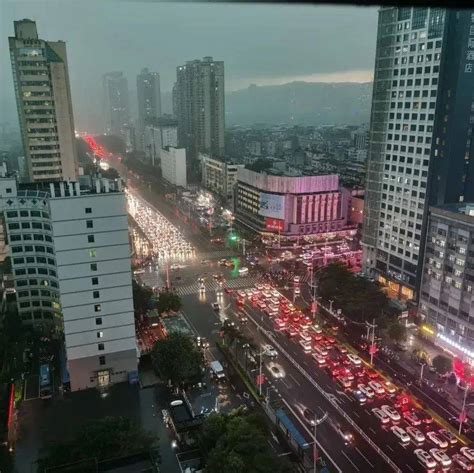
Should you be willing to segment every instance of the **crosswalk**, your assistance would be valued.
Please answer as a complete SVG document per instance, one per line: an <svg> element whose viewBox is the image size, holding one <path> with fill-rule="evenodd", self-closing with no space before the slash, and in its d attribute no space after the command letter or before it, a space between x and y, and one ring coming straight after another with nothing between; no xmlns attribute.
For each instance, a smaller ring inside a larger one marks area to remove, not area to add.
<svg viewBox="0 0 474 473"><path fill-rule="evenodd" d="M250 277L231 279L225 282L224 286L233 289L242 289L252 287L258 282L258 278L255 276L248 276ZM197 282L191 284L179 286L175 287L175 292L180 296L184 296L188 295L197 294L200 292L200 284ZM207 292L214 292L218 290L219 284L214 280L209 280L204 283Z"/></svg>

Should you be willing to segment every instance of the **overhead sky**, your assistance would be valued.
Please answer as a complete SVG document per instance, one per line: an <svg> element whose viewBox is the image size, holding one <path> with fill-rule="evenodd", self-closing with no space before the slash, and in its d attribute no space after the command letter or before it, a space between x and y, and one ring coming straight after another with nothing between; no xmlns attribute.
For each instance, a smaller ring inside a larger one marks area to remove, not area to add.
<svg viewBox="0 0 474 473"><path fill-rule="evenodd" d="M373 7L289 5L274 4L169 2L113 0L50 0L0 0L0 121L12 122L12 114L15 110L11 68L8 50L8 36L13 35L13 20L27 18L36 21L40 39L66 41L76 126L79 130L100 126L101 75L107 71L120 70L127 76L133 104L136 92L135 77L144 66L160 73L162 92L170 91L176 76L176 67L188 60L210 56L225 62L226 91L244 88L251 84L266 85L280 84L297 80L316 82L364 82L372 80L376 39L377 9Z"/></svg>

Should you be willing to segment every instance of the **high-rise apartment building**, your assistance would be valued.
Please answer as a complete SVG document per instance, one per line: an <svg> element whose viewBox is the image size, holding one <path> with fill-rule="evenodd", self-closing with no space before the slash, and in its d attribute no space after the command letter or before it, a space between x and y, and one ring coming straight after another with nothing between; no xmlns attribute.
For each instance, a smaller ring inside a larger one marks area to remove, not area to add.
<svg viewBox="0 0 474 473"><path fill-rule="evenodd" d="M224 157L224 129L225 125L224 82L224 61L214 61L212 57L204 57L202 60L187 61L185 65L177 67L177 78L175 96L178 125L178 146L187 148L187 153L196 168L198 166L197 158L199 152L207 153L214 157Z"/></svg>
<svg viewBox="0 0 474 473"><path fill-rule="evenodd" d="M63 41L48 41L39 39L35 22L27 19L14 22L14 36L8 38L19 121L26 162L26 172L20 177L27 181L57 181L70 179L74 180L78 173L74 125L68 69L66 46Z"/></svg>
<svg viewBox="0 0 474 473"><path fill-rule="evenodd" d="M19 317L24 324L43 326L63 331L71 390L100 386L127 380L128 374L136 372L137 366L128 225L125 198L120 186L107 180L88 176L81 177L81 182L67 182L17 184L16 179L4 174L0 181L0 209L5 223L9 255L11 260Z"/></svg>
<svg viewBox="0 0 474 473"><path fill-rule="evenodd" d="M130 120L129 105L128 83L122 72L110 72L103 75L103 90L105 122L105 133L114 134L126 138L127 132L126 130Z"/></svg>
<svg viewBox="0 0 474 473"><path fill-rule="evenodd" d="M474 11L437 8L381 7L379 14L366 186L363 233L364 270L392 289L399 297L416 298L420 281L428 208L431 203L448 203L474 200L474 159L472 133L474 118Z"/></svg>
<svg viewBox="0 0 474 473"><path fill-rule="evenodd" d="M137 77L137 89L138 111L138 117L139 123L143 128L149 118L161 118L161 106L160 83L160 78L159 73L149 71L148 68L144 68Z"/></svg>

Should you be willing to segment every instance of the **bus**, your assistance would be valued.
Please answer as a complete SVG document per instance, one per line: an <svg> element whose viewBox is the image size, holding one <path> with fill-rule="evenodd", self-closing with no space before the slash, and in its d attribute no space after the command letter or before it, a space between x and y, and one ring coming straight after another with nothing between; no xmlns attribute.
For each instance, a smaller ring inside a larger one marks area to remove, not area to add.
<svg viewBox="0 0 474 473"><path fill-rule="evenodd" d="M49 363L45 363L40 365L40 398L44 399L48 399L52 397L52 387L50 367Z"/></svg>

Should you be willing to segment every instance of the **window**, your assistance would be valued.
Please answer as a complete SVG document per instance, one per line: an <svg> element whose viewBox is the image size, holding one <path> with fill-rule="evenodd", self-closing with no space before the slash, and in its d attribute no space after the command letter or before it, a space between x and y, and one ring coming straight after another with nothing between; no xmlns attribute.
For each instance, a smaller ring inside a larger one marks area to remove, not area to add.
<svg viewBox="0 0 474 473"><path fill-rule="evenodd" d="M93 298L96 299L100 297L100 292L98 291L93 291Z"/></svg>
<svg viewBox="0 0 474 473"><path fill-rule="evenodd" d="M98 331L97 334L97 338L103 338L103 333L102 331Z"/></svg>
<svg viewBox="0 0 474 473"><path fill-rule="evenodd" d="M101 317L98 317L95 319L96 325L102 325L102 319Z"/></svg>
<svg viewBox="0 0 474 473"><path fill-rule="evenodd" d="M88 237L87 238L89 243L93 243L95 242L95 238L94 235L88 235Z"/></svg>
<svg viewBox="0 0 474 473"><path fill-rule="evenodd" d="M92 208L85 208L85 213L87 214L91 214L92 212Z"/></svg>
<svg viewBox="0 0 474 473"><path fill-rule="evenodd" d="M99 280L98 277L93 277L92 280L92 285L97 285L99 284Z"/></svg>
<svg viewBox="0 0 474 473"><path fill-rule="evenodd" d="M105 365L106 363L106 357L104 356L99 356L99 364L101 365Z"/></svg>
<svg viewBox="0 0 474 473"><path fill-rule="evenodd" d="M90 251L89 249L89 256L92 257L96 257L96 251L95 249L91 249Z"/></svg>
<svg viewBox="0 0 474 473"><path fill-rule="evenodd" d="M103 343L99 343L98 345L98 349L99 351L103 351L104 349L105 348Z"/></svg>
<svg viewBox="0 0 474 473"><path fill-rule="evenodd" d="M96 312L100 312L101 310L101 304L95 304L94 307L94 311Z"/></svg>
<svg viewBox="0 0 474 473"><path fill-rule="evenodd" d="M92 263L91 265L90 263L90 270L93 271L97 271L98 266L97 265L96 263Z"/></svg>
<svg viewBox="0 0 474 473"><path fill-rule="evenodd" d="M93 228L93 221L91 220L87 220L86 223L86 228Z"/></svg>

